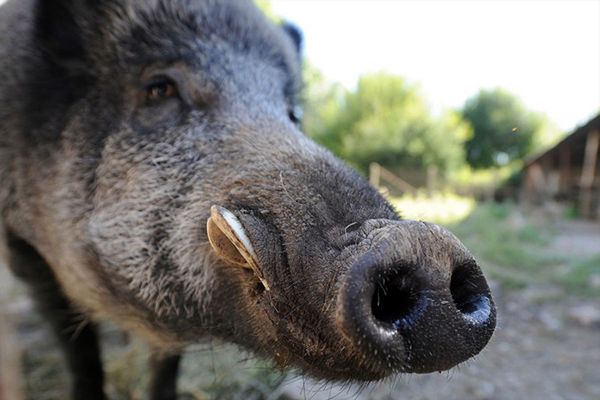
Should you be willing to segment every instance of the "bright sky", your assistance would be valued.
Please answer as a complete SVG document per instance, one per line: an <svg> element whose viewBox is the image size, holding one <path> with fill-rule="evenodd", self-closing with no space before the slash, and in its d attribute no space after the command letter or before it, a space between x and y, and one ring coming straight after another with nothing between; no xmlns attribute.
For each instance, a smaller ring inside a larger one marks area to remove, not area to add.
<svg viewBox="0 0 600 400"><path fill-rule="evenodd" d="M297 24L304 32L306 57L331 80L338 81L352 89L361 74L383 70L403 76L411 82L419 84L431 105L437 109L461 107L466 99L477 93L480 88L502 87L517 95L531 109L545 113L563 131L572 129L600 111L600 0L512 0L500 1L486 0L446 1L374 0L270 0L275 14Z"/></svg>

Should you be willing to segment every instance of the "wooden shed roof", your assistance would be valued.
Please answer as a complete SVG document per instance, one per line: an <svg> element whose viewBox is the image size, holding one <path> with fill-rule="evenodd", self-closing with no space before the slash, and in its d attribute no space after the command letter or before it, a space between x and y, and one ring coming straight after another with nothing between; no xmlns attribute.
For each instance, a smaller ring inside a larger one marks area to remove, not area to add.
<svg viewBox="0 0 600 400"><path fill-rule="evenodd" d="M547 150L532 157L525 162L524 168L526 168L540 160L557 152L562 148L566 146L572 146L576 145L581 146L585 146L585 141L588 134L595 130L600 130L600 114L599 114L586 123L576 128L574 132L567 136L554 146Z"/></svg>

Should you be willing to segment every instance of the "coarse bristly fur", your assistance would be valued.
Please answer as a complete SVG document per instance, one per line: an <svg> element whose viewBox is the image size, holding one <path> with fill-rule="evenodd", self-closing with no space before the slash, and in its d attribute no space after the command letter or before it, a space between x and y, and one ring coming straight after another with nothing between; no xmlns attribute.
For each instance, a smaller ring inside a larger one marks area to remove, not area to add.
<svg viewBox="0 0 600 400"><path fill-rule="evenodd" d="M145 337L159 351L174 353L184 346L211 336L234 342L285 365L290 364L321 378L371 380L399 372L422 372L447 369L482 350L496 324L488 286L469 253L452 234L434 225L401 220L390 206L363 178L301 133L295 113L301 88L298 31L269 23L250 1L232 0L74 1L11 0L0 8L0 224L10 268L38 291L45 285L73 316L93 320L108 318ZM212 204L226 207L238 217L252 242L269 291L250 270L232 267L216 256L207 239L206 224ZM375 286L405 292L416 310L398 318L398 327L387 326L372 300ZM485 321L469 322L473 296L487 305ZM57 332L69 321L59 321L42 306ZM102 376L96 350L91 357L97 375ZM74 398L86 398L82 388L75 380ZM83 346L63 340L68 354ZM90 325L86 348L98 341ZM88 365L74 354L70 367Z"/></svg>

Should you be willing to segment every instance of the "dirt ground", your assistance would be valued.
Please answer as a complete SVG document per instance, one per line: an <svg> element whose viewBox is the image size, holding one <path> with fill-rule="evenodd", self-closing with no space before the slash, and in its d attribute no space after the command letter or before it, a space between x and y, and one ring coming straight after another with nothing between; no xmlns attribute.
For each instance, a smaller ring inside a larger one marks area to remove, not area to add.
<svg viewBox="0 0 600 400"><path fill-rule="evenodd" d="M240 352L229 347L205 347L186 356L181 380L182 398L189 399L301 399L379 399L383 400L402 399L464 399L600 400L600 299L566 294L557 287L534 283L518 290L503 289L492 281L492 287L499 314L497 331L488 347L476 358L448 372L435 374L403 376L368 386L324 384L290 374L267 386L257 377L255 364L235 361L222 368L219 360ZM59 354L52 350L51 341L37 318L31 316L31 305L21 291L8 286L9 279L4 268L0 268L0 298L5 313L15 321L19 339L12 338L22 356L21 367L28 375L24 380L29 400L64 399L66 382ZM142 389L117 389L122 386L141 385L145 368L139 365L139 358L123 336L113 329L107 329L105 336L112 365L109 374L111 399L143 399ZM566 254L600 255L600 223L563 222L548 249ZM254 390L222 389L232 381L239 387L251 382ZM138 371L123 377L123 371Z"/></svg>

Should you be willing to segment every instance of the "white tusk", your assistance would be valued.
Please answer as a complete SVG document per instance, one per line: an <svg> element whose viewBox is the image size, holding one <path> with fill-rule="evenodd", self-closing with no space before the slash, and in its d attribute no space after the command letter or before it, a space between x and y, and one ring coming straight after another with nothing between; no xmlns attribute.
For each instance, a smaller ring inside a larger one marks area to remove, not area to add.
<svg viewBox="0 0 600 400"><path fill-rule="evenodd" d="M244 247L244 248L250 255L255 261L257 258L252 245L242 225L235 215L225 208L213 206L218 209L219 214L222 216L229 226L231 230ZM212 213L212 207L211 209L211 215Z"/></svg>
<svg viewBox="0 0 600 400"><path fill-rule="evenodd" d="M211 215L207 222L207 230L209 242L217 254L231 265L252 269L264 286L266 290L270 289L258 265L258 259L248 236L243 226L237 217L227 209L223 207L213 205L211 208Z"/></svg>

